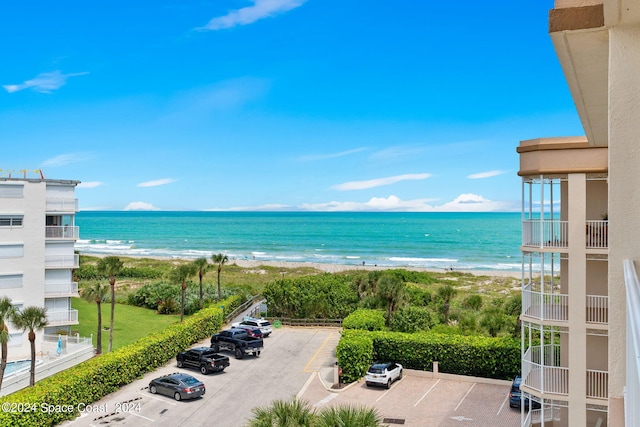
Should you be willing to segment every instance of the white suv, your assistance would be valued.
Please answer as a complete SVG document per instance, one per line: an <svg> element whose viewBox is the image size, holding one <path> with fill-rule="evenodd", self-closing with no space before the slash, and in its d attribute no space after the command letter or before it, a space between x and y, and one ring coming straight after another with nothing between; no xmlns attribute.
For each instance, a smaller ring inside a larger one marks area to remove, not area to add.
<svg viewBox="0 0 640 427"><path fill-rule="evenodd" d="M377 363L372 365L368 370L366 374L366 386L377 385L382 385L387 387L385 388L390 388L393 382L402 378L402 365L398 363L389 362L385 363Z"/></svg>
<svg viewBox="0 0 640 427"><path fill-rule="evenodd" d="M246 325L255 327L259 328L262 332L264 338L268 337L272 332L272 328L270 322L264 319L260 318L245 317L241 322L232 323L232 327L237 327L240 325Z"/></svg>

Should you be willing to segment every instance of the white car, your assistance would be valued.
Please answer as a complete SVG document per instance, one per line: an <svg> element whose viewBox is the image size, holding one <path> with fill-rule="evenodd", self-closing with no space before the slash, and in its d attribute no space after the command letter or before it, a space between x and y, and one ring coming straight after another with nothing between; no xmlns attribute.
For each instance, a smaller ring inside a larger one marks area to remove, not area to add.
<svg viewBox="0 0 640 427"><path fill-rule="evenodd" d="M264 338L268 337L272 333L272 328L270 322L266 320L261 318L246 317L242 320L244 321L232 323L232 327L236 328L241 325L253 326L259 328L262 332Z"/></svg>
<svg viewBox="0 0 640 427"><path fill-rule="evenodd" d="M387 362L383 363L374 363L368 370L365 377L367 386L380 385L390 388L393 382L402 378L402 370L403 368L401 364L392 362Z"/></svg>

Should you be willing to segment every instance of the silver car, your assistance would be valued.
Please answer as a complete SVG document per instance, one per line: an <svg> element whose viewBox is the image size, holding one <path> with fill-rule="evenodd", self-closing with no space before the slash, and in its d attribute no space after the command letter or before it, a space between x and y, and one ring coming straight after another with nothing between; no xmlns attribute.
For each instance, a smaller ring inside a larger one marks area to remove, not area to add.
<svg viewBox="0 0 640 427"><path fill-rule="evenodd" d="M196 378L184 373L176 373L161 377L151 380L149 387L149 391L153 394L162 394L173 397L175 400L179 401L185 399L190 399L199 397L205 394L205 385Z"/></svg>

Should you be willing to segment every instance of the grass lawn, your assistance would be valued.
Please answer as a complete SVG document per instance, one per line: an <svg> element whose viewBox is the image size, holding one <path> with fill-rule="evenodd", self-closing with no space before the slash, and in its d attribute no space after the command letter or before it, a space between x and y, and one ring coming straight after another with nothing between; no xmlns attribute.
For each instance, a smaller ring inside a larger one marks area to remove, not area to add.
<svg viewBox="0 0 640 427"><path fill-rule="evenodd" d="M113 339L113 350L132 343L143 337L164 330L167 326L180 321L180 315L159 315L153 310L121 304L116 304L115 311L115 319ZM93 343L95 348L97 340L97 305L86 301L80 298L72 298L72 307L78 310L79 325L72 327L73 331L78 331L81 336L88 337L93 334ZM109 339L110 303L101 304L103 330L102 335L102 346L103 354L107 352Z"/></svg>

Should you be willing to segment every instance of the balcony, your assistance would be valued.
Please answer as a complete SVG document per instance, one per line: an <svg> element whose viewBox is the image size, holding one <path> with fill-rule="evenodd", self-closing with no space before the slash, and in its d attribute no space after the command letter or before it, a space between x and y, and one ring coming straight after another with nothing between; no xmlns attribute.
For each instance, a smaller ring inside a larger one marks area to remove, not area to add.
<svg viewBox="0 0 640 427"><path fill-rule="evenodd" d="M545 404L541 409L537 409L527 412L525 417L521 425L524 427L528 427L532 425L540 425L543 421L548 424L555 421L557 422L561 421L561 409L557 407L553 407L547 408Z"/></svg>
<svg viewBox="0 0 640 427"><path fill-rule="evenodd" d="M545 219L546 220L524 220L522 227L522 246L537 248L566 249L568 246L568 237L569 221ZM586 230L585 247L588 249L608 249L608 220L590 220L586 222Z"/></svg>
<svg viewBox="0 0 640 427"><path fill-rule="evenodd" d="M70 198L46 198L46 211L49 212L74 212L74 213L78 211L78 199Z"/></svg>
<svg viewBox="0 0 640 427"><path fill-rule="evenodd" d="M74 324L78 324L78 311L74 309L69 310L57 311L46 312L48 326L70 325Z"/></svg>
<svg viewBox="0 0 640 427"><path fill-rule="evenodd" d="M568 244L568 221L552 220L523 220L522 237L522 246L541 248L566 248Z"/></svg>
<svg viewBox="0 0 640 427"><path fill-rule="evenodd" d="M586 322L593 324L600 324L604 325L608 324L608 296L592 295L586 295Z"/></svg>
<svg viewBox="0 0 640 427"><path fill-rule="evenodd" d="M46 232L45 236L47 239L70 240L77 240L79 237L79 227L75 226L46 226Z"/></svg>
<svg viewBox="0 0 640 427"><path fill-rule="evenodd" d="M529 283L524 288L522 294L522 314L542 321L551 321L568 322L569 295L565 294L550 294L532 290L533 283Z"/></svg>
<svg viewBox="0 0 640 427"><path fill-rule="evenodd" d="M587 398L604 399L608 399L608 371L591 370L587 369Z"/></svg>
<svg viewBox="0 0 640 427"><path fill-rule="evenodd" d="M78 288L78 282L45 282L45 298L60 297L79 297Z"/></svg>
<svg viewBox="0 0 640 427"><path fill-rule="evenodd" d="M560 349L559 345L545 345L544 349L539 346L530 347L525 353L522 362L522 384L541 393L547 393L561 395L568 395L569 372L568 368L559 366L560 353Z"/></svg>
<svg viewBox="0 0 640 427"><path fill-rule="evenodd" d="M79 254L74 254L70 255L45 255L45 268L68 268L72 269L75 268L79 268Z"/></svg>

